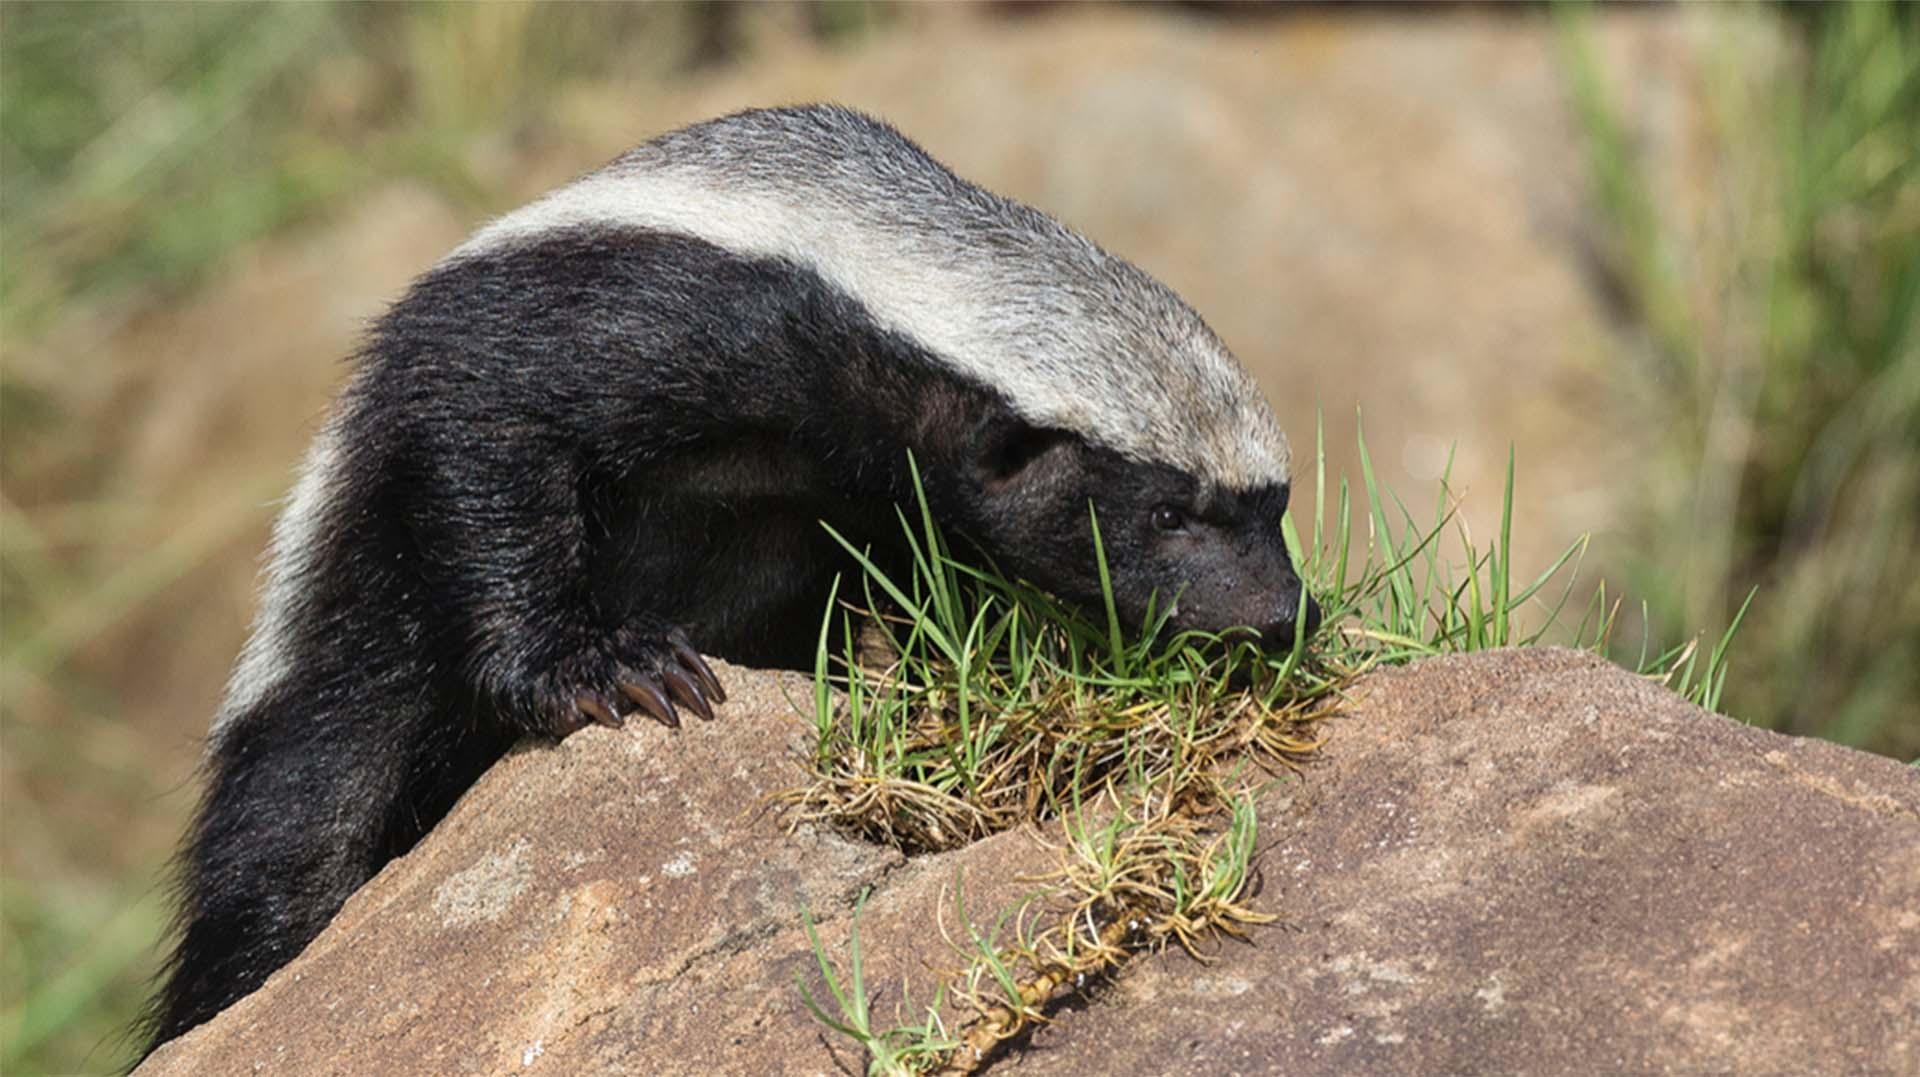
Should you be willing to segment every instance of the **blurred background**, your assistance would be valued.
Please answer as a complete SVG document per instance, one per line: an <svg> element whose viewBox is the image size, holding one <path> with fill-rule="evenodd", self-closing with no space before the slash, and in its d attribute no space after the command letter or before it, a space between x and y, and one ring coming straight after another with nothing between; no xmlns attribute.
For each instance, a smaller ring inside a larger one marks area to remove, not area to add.
<svg viewBox="0 0 1920 1077"><path fill-rule="evenodd" d="M1516 573L1528 579L1589 533L1575 606L1600 579L1624 603L1615 645L1624 662L1700 634L1714 640L1754 588L1721 707L1740 720L1910 759L1920 753L1920 27L1913 5L1721 6L1597 11L1576 7L915 6L869 3L732 6L0 4L0 810L0 1070L106 1072L129 1057L119 1033L141 1002L166 914L161 870L193 804L195 759L253 608L254 574L273 510L367 320L477 224L665 129L746 106L832 98L885 115L968 178L1046 209L1167 281L1200 309L1258 377L1305 458L1323 415L1332 472L1353 475L1357 409L1382 478L1425 514L1445 468L1477 539L1494 532L1508 447L1517 452Z"/></svg>

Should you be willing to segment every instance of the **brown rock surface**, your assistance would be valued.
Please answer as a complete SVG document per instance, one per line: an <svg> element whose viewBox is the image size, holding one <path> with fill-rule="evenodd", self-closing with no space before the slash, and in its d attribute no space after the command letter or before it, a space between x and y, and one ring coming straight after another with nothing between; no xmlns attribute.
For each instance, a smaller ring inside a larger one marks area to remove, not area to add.
<svg viewBox="0 0 1920 1077"><path fill-rule="evenodd" d="M1527 650L1440 660L1367 679L1319 765L1264 800L1261 908L1286 916L1205 966L1177 952L1137 961L1000 1066L1039 1073L1913 1072L1920 1067L1920 774L1884 759L1742 727L1585 654ZM715 724L585 731L556 747L528 747L491 771L423 845L364 888L306 954L216 1020L155 1054L141 1073L859 1073L866 1061L810 1021L793 984L796 972L818 986L799 911L811 908L842 958L855 894L875 887L860 927L876 1011L886 1021L905 973L924 1002L937 972L957 965L935 927L963 870L969 912L981 922L1020 896L1051 856L1031 835L1009 834L948 855L911 860L804 827L792 835L762 798L796 783L805 727L788 702L809 698L804 678L724 669L735 695Z"/></svg>

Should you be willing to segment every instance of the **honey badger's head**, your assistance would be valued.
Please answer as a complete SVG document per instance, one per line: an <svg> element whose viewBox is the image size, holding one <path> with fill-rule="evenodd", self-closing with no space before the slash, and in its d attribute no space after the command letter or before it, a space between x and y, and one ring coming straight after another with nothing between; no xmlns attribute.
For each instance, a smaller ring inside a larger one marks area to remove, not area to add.
<svg viewBox="0 0 1920 1077"><path fill-rule="evenodd" d="M964 185L965 198L910 204L927 217L914 223L919 258L937 249L955 279L941 280L939 317L917 334L944 362L992 389L995 401L964 435L966 455L949 459L968 487L957 512L1000 565L1093 612L1104 606L1091 515L1097 523L1118 612L1136 626L1151 612L1171 610L1171 629L1216 632L1251 627L1267 645L1290 645L1298 623L1311 635L1321 618L1286 552L1280 524L1291 492L1289 447L1258 387L1194 310L1166 286L1039 212ZM894 227L912 215L895 210Z"/></svg>
<svg viewBox="0 0 1920 1077"><path fill-rule="evenodd" d="M1090 611L1101 611L1104 600L1096 556L1104 552L1118 614L1130 625L1143 624L1151 611L1171 611L1170 629L1215 632L1250 627L1267 646L1290 646L1299 618L1309 636L1318 626L1320 610L1304 589L1283 544L1279 523L1290 489L1284 480L1236 489L1166 464L1137 462L1079 436L1012 423L984 432L977 463L981 510L974 526L1001 566ZM1090 515L1097 519L1100 547L1096 552Z"/></svg>

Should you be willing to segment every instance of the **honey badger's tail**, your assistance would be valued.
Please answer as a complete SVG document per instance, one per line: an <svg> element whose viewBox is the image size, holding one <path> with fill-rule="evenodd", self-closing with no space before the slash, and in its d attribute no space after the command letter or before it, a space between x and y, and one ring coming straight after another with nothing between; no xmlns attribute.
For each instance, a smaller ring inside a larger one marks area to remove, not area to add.
<svg viewBox="0 0 1920 1077"><path fill-rule="evenodd" d="M421 693L391 690L392 678L374 684L356 683L351 703L320 685L289 683L257 701L226 727L207 756L208 786L180 857L178 883L181 898L178 940L161 975L164 982L145 1020L142 1057L252 992L317 936L353 892L390 860L410 849L510 742L505 734L446 719Z"/></svg>

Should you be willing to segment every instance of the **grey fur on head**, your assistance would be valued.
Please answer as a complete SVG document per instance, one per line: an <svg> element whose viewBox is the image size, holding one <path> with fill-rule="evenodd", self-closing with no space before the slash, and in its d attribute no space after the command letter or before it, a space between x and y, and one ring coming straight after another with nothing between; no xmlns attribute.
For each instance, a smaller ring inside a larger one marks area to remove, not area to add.
<svg viewBox="0 0 1920 1077"><path fill-rule="evenodd" d="M808 267L867 307L881 324L910 338L978 381L1003 391L1026 421L1073 432L1134 459L1171 465L1234 490L1287 481L1288 443L1255 384L1198 315L1167 287L1041 212L983 190L956 176L890 126L843 107L757 111L711 121L647 143L607 166L483 228L449 258L466 257L569 228L639 227L687 234L741 254L783 258Z"/></svg>

